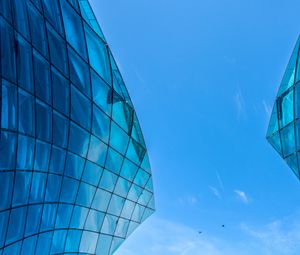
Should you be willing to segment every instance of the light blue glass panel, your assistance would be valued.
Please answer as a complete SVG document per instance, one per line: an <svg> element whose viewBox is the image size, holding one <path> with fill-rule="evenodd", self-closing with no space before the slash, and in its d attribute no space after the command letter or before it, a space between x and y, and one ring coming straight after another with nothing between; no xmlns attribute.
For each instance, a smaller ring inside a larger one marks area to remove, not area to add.
<svg viewBox="0 0 300 255"><path fill-rule="evenodd" d="M137 222L141 222L142 217L145 210L145 207L141 205L137 204L136 205L134 211L132 215L131 221L132 220Z"/></svg>
<svg viewBox="0 0 300 255"><path fill-rule="evenodd" d="M50 104L51 102L51 92L50 71L50 67L48 62L36 51L34 51L34 68L35 88L36 96L40 98L42 100Z"/></svg>
<svg viewBox="0 0 300 255"><path fill-rule="evenodd" d="M70 227L71 228L83 229L88 213L89 209L83 207L77 206L74 207L74 208L71 222Z"/></svg>
<svg viewBox="0 0 300 255"><path fill-rule="evenodd" d="M82 126L87 129L90 129L91 123L91 103L87 97L86 97L78 90L73 86L71 86L71 118Z"/></svg>
<svg viewBox="0 0 300 255"><path fill-rule="evenodd" d="M127 236L129 236L139 225L139 224L133 221L130 221L129 227L127 232Z"/></svg>
<svg viewBox="0 0 300 255"><path fill-rule="evenodd" d="M17 118L16 120L17 114L17 91L16 87L9 83L4 80L2 80L2 95L1 102L2 100L1 123L1 127L7 129L15 130L17 126Z"/></svg>
<svg viewBox="0 0 300 255"><path fill-rule="evenodd" d="M291 90L288 94L284 95L283 98L279 100L281 112L278 114L281 114L280 119L280 126L283 127L285 126L293 120L294 116L293 98L293 94L294 90Z"/></svg>
<svg viewBox="0 0 300 255"><path fill-rule="evenodd" d="M100 138L100 139L106 143L108 143L110 127L110 121L109 117L105 114L94 104L93 107L93 124L92 131L94 135Z"/></svg>
<svg viewBox="0 0 300 255"><path fill-rule="evenodd" d="M1 17L0 18L0 43L1 63L2 76L13 82L17 81L16 80L15 55L15 48L13 31L11 26Z"/></svg>
<svg viewBox="0 0 300 255"><path fill-rule="evenodd" d="M109 251L111 246L112 240L112 236L106 235L104 234L100 234L97 246L97 254L102 255L109 255Z"/></svg>
<svg viewBox="0 0 300 255"><path fill-rule="evenodd" d="M68 152L67 157L65 169L65 175L77 179L81 179L82 174L85 160L82 158L74 154Z"/></svg>
<svg viewBox="0 0 300 255"><path fill-rule="evenodd" d="M118 216L120 216L125 200L125 199L116 195L112 195L112 197L109 205L108 212L108 213Z"/></svg>
<svg viewBox="0 0 300 255"><path fill-rule="evenodd" d="M74 203L75 201L79 185L79 182L76 180L65 177L64 176L63 181L61 193L60 200L62 202L70 203Z"/></svg>
<svg viewBox="0 0 300 255"><path fill-rule="evenodd" d="M67 146L68 137L69 129L69 119L66 118L62 115L55 111L53 111L53 144L54 144L60 147L66 148Z"/></svg>
<svg viewBox="0 0 300 255"><path fill-rule="evenodd" d="M17 163L16 168L22 170L32 170L33 168L33 163L35 146L35 142L33 138L26 136L19 135L18 140L18 146Z"/></svg>
<svg viewBox="0 0 300 255"><path fill-rule="evenodd" d="M61 16L59 7L58 0L42 0L44 12L46 17L49 21L55 28L59 33L63 34L63 30Z"/></svg>
<svg viewBox="0 0 300 255"><path fill-rule="evenodd" d="M129 220L124 219L120 218L118 221L118 222L115 233L114 234L114 235L119 237L126 238L127 233L129 225Z"/></svg>
<svg viewBox="0 0 300 255"><path fill-rule="evenodd" d="M77 197L76 204L88 207L90 207L95 193L96 192L96 188L95 187L85 183L81 182L78 193Z"/></svg>
<svg viewBox="0 0 300 255"><path fill-rule="evenodd" d="M148 181L148 180L150 177L149 173L146 172L141 169L140 168L134 180L134 183L140 186L140 187L144 187Z"/></svg>
<svg viewBox="0 0 300 255"><path fill-rule="evenodd" d="M50 148L51 148L50 144L37 140L36 141L35 154L34 169L42 171L47 172L49 167L50 153Z"/></svg>
<svg viewBox="0 0 300 255"><path fill-rule="evenodd" d="M109 57L106 44L100 39L100 38L89 26L85 25L84 27L86 36L88 52L90 65L94 68L103 79L109 84L111 84L111 73L110 66Z"/></svg>
<svg viewBox="0 0 300 255"><path fill-rule="evenodd" d="M69 86L69 82L54 68L52 68L52 80L53 100L53 107L62 113L68 116L69 114L70 94L69 90L70 90Z"/></svg>
<svg viewBox="0 0 300 255"><path fill-rule="evenodd" d="M133 139L130 139L129 145L127 150L126 157L130 159L132 161L138 165L140 165L141 164L146 152L145 148L143 147L137 142Z"/></svg>
<svg viewBox="0 0 300 255"><path fill-rule="evenodd" d="M70 130L69 147L70 151L71 151L83 157L85 157L88 151L89 139L89 135L85 130L81 128L77 125L72 122L71 121Z"/></svg>
<svg viewBox="0 0 300 255"><path fill-rule="evenodd" d="M52 230L54 229L56 216L57 209L57 205L55 204L45 204L43 208L42 220L41 223L40 232Z"/></svg>
<svg viewBox="0 0 300 255"><path fill-rule="evenodd" d="M44 140L48 142L51 142L52 138L52 112L50 107L42 102L38 100L36 100L36 135L38 139Z"/></svg>
<svg viewBox="0 0 300 255"><path fill-rule="evenodd" d="M64 25L64 26L66 34L66 37L68 41L77 52L85 59L87 59L85 40L82 23L82 21L80 17L68 3L66 0L60 0L62 12Z"/></svg>
<svg viewBox="0 0 300 255"><path fill-rule="evenodd" d="M110 254L114 254L115 252L120 246L124 241L124 239L116 237L114 237L112 243L110 251Z"/></svg>
<svg viewBox="0 0 300 255"><path fill-rule="evenodd" d="M105 167L113 172L117 174L120 172L124 157L120 154L111 148L109 148L108 151Z"/></svg>
<svg viewBox="0 0 300 255"><path fill-rule="evenodd" d="M55 228L68 228L70 223L71 218L73 210L73 205L65 204L59 204L58 208L56 221Z"/></svg>
<svg viewBox="0 0 300 255"><path fill-rule="evenodd" d="M112 94L113 96L112 90L95 72L91 70L92 86L94 103L102 110L107 114L109 115L111 114L112 104Z"/></svg>
<svg viewBox="0 0 300 255"><path fill-rule="evenodd" d="M112 215L108 214L107 213L104 219L103 224L101 229L101 233L106 234L113 235L115 231L117 225L118 219L118 218Z"/></svg>
<svg viewBox="0 0 300 255"><path fill-rule="evenodd" d="M25 232L25 236L29 236L37 233L39 229L42 212L43 205L33 205L28 207L27 215L27 219Z"/></svg>
<svg viewBox="0 0 300 255"><path fill-rule="evenodd" d="M117 123L128 133L131 129L133 122L133 110L129 104L128 104L124 101L116 101L118 102L114 102L113 107L113 116L112 116L115 122Z"/></svg>
<svg viewBox="0 0 300 255"><path fill-rule="evenodd" d="M51 254L60 254L64 252L64 246L67 234L67 231L65 230L56 230L54 233L52 241Z"/></svg>
<svg viewBox="0 0 300 255"><path fill-rule="evenodd" d="M61 71L66 75L68 75L68 61L66 44L64 40L52 27L52 26L47 23L47 30L49 43L50 53L50 58L52 63Z"/></svg>
<svg viewBox="0 0 300 255"><path fill-rule="evenodd" d="M107 170L104 170L100 183L100 188L107 190L111 192L112 192L114 188L117 181L118 176L112 173Z"/></svg>
<svg viewBox="0 0 300 255"><path fill-rule="evenodd" d="M141 195L138 200L138 203L142 205L147 206L149 202L152 197L152 193L146 190L143 190L143 191Z"/></svg>
<svg viewBox="0 0 300 255"><path fill-rule="evenodd" d="M128 194L127 198L135 202L137 202L137 201L143 190L142 188L133 183L131 186L131 187Z"/></svg>
<svg viewBox="0 0 300 255"><path fill-rule="evenodd" d="M43 201L45 192L46 181L47 175L43 173L39 173L35 172L34 174L33 172L33 176L31 188L30 201L33 203L40 203Z"/></svg>
<svg viewBox="0 0 300 255"><path fill-rule="evenodd" d="M14 189L13 197L12 206L17 206L24 205L28 203L30 188L31 183L32 173L28 172L16 172L15 176Z"/></svg>
<svg viewBox="0 0 300 255"><path fill-rule="evenodd" d="M6 245L21 239L23 237L25 224L27 208L25 207L19 207L21 208L12 209L10 215L9 225L6 240Z"/></svg>
<svg viewBox="0 0 300 255"><path fill-rule="evenodd" d="M82 178L82 180L90 184L97 186L100 180L101 174L102 176L103 169L95 164L89 161L87 161L85 167L84 172Z"/></svg>
<svg viewBox="0 0 300 255"><path fill-rule="evenodd" d="M96 246L99 234L93 232L83 231L81 239L80 247L79 251L82 253L94 254L96 249Z"/></svg>
<svg viewBox="0 0 300 255"><path fill-rule="evenodd" d="M50 167L49 168L50 172L59 173L57 174L62 174L64 170L65 164L66 151L54 146L52 148L50 163Z"/></svg>
<svg viewBox="0 0 300 255"><path fill-rule="evenodd" d="M275 103L273 107L272 113L270 119L267 133L267 137L271 136L273 133L277 132L279 127L278 124L278 117L277 108L277 104Z"/></svg>
<svg viewBox="0 0 300 255"><path fill-rule="evenodd" d="M122 197L126 198L130 188L131 187L131 183L128 181L120 177L119 177L115 188L114 193Z"/></svg>
<svg viewBox="0 0 300 255"><path fill-rule="evenodd" d="M20 252L21 246L21 242L17 242L19 243L15 243L9 246L4 249L3 254L4 255L19 254Z"/></svg>
<svg viewBox="0 0 300 255"><path fill-rule="evenodd" d="M111 195L111 193L101 189L97 189L97 191L94 198L92 205L92 208L98 210L105 212L106 212L110 201Z"/></svg>
<svg viewBox="0 0 300 255"><path fill-rule="evenodd" d="M88 158L89 160L102 166L104 166L105 161L107 152L107 145L105 145L102 141L97 138L93 136L91 136L91 139L89 149Z"/></svg>
<svg viewBox="0 0 300 255"><path fill-rule="evenodd" d="M85 226L85 230L93 231L98 232L100 231L105 214L104 213L93 210L89 210L91 211L89 212Z"/></svg>
<svg viewBox="0 0 300 255"><path fill-rule="evenodd" d="M289 166L293 171L298 178L300 177L299 173L298 162L297 154L295 154L297 153L293 154L287 158L286 157L286 161Z"/></svg>
<svg viewBox="0 0 300 255"><path fill-rule="evenodd" d="M61 190L62 177L57 175L49 174L48 176L47 183L45 199L45 202L55 202L59 200L60 188Z"/></svg>
<svg viewBox="0 0 300 255"><path fill-rule="evenodd" d="M1 183L0 188L0 194L2 194L2 198L0 201L0 208L1 210L6 209L10 206L12 193L13 187L14 176L12 172L0 172L0 179Z"/></svg>
<svg viewBox="0 0 300 255"><path fill-rule="evenodd" d="M68 231L68 235L67 237L65 251L68 252L78 252L81 238L82 232L83 231L75 230L70 230Z"/></svg>
<svg viewBox="0 0 300 255"><path fill-rule="evenodd" d="M34 136L35 132L35 109L34 105L35 105L33 96L27 93L23 90L19 89L19 97L18 95L19 101L19 117L18 115L19 123L19 131L26 134Z"/></svg>
<svg viewBox="0 0 300 255"><path fill-rule="evenodd" d="M19 85L23 88L28 91L33 92L33 88L34 84L33 79L33 69L32 56L32 52L30 44L23 39L19 34L16 34L17 50L18 54L17 55L16 61L17 67L17 76Z"/></svg>
<svg viewBox="0 0 300 255"><path fill-rule="evenodd" d="M281 136L282 145L283 155L284 158L295 151L295 137L294 128L294 124L292 123L286 127L280 132Z"/></svg>
<svg viewBox="0 0 300 255"><path fill-rule="evenodd" d="M138 170L138 166L137 166L133 163L127 159L125 159L123 164L122 167L120 175L126 179L130 181L134 181L133 180Z"/></svg>
<svg viewBox="0 0 300 255"><path fill-rule="evenodd" d="M121 215L121 217L128 219L131 219L132 214L135 207L135 203L129 200L126 200L123 207Z"/></svg>
<svg viewBox="0 0 300 255"><path fill-rule="evenodd" d="M116 124L113 122L111 122L111 129L110 144L111 146L122 154L125 154L129 140L129 138L127 134Z"/></svg>
<svg viewBox="0 0 300 255"><path fill-rule="evenodd" d="M36 255L39 254L49 254L50 252L50 247L52 239L53 233L54 232L46 232L41 234L40 234L38 238L38 241L36 249Z"/></svg>

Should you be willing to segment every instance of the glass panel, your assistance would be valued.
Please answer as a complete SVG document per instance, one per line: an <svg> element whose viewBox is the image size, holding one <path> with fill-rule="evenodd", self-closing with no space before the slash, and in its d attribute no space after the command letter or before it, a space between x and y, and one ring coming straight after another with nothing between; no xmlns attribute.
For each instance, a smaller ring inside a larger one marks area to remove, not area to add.
<svg viewBox="0 0 300 255"><path fill-rule="evenodd" d="M33 138L26 136L19 135L18 140L18 149L17 160L17 164L16 168L22 170L32 170L33 168L34 153L35 147L35 142Z"/></svg>
<svg viewBox="0 0 300 255"><path fill-rule="evenodd" d="M26 134L33 136L34 136L35 132L35 115L34 98L23 90L19 89L19 97L18 95L19 103L19 117L18 115L19 123L19 131Z"/></svg>
<svg viewBox="0 0 300 255"><path fill-rule="evenodd" d="M48 103L51 104L51 92L50 73L50 67L48 62L39 54L35 51L34 52L34 68L35 88L36 96Z"/></svg>
<svg viewBox="0 0 300 255"><path fill-rule="evenodd" d="M93 124L92 131L94 135L98 137L103 141L108 144L110 125L110 121L109 117L100 110L97 106L93 105Z"/></svg>
<svg viewBox="0 0 300 255"><path fill-rule="evenodd" d="M85 25L84 27L85 29L87 44L89 59L90 64L98 73L108 84L111 84L111 75L109 57L106 44L101 40L98 36L89 26Z"/></svg>
<svg viewBox="0 0 300 255"><path fill-rule="evenodd" d="M65 41L52 27L52 26L47 23L48 39L49 40L50 56L51 62L61 71L66 75L68 75L68 63L67 50Z"/></svg>
<svg viewBox="0 0 300 255"><path fill-rule="evenodd" d="M50 142L51 142L52 138L52 112L50 107L38 100L36 102L36 129L37 127L36 134L37 138Z"/></svg>
<svg viewBox="0 0 300 255"><path fill-rule="evenodd" d="M41 216L42 214L42 210L43 206L41 205L34 205L28 207L27 218L26 228L25 232L25 236L33 235L33 234L37 233L39 229Z"/></svg>
<svg viewBox="0 0 300 255"><path fill-rule="evenodd" d="M114 193L125 198L126 198L128 193L131 186L131 183L128 181L120 177L119 176L118 181L115 188Z"/></svg>
<svg viewBox="0 0 300 255"><path fill-rule="evenodd" d="M56 68L52 68L52 79L53 99L53 105L57 110L66 115L69 115L69 83L60 73L54 69Z"/></svg>
<svg viewBox="0 0 300 255"><path fill-rule="evenodd" d="M14 176L12 172L0 172L0 184L1 182L0 189L0 194L2 195L2 199L0 201L0 209L2 210L6 209L10 207L12 193L13 187L13 180Z"/></svg>
<svg viewBox="0 0 300 255"><path fill-rule="evenodd" d="M65 164L66 151L54 146L53 145L52 150L50 164L50 172L59 173L57 174L62 174L64 170Z"/></svg>
<svg viewBox="0 0 300 255"><path fill-rule="evenodd" d="M33 5L28 1L27 0L28 6L28 13L32 42L33 46L37 48L44 56L48 58L48 48L47 41L48 43L45 27L44 19L43 17Z"/></svg>
<svg viewBox="0 0 300 255"><path fill-rule="evenodd" d="M71 218L73 210L73 205L61 204L59 204L57 213L56 224L56 228L68 228Z"/></svg>
<svg viewBox="0 0 300 255"><path fill-rule="evenodd" d="M17 81L16 80L15 59L15 49L14 36L12 28L1 16L0 18L0 42L1 62L2 76L13 82Z"/></svg>
<svg viewBox="0 0 300 255"><path fill-rule="evenodd" d="M54 232L47 232L45 233L39 235L39 236L35 254L50 254L50 247L52 239L53 233Z"/></svg>
<svg viewBox="0 0 300 255"><path fill-rule="evenodd" d="M87 129L90 129L91 123L91 103L88 98L87 98L73 86L71 88L71 118L82 126Z"/></svg>
<svg viewBox="0 0 300 255"><path fill-rule="evenodd" d="M101 189L97 189L97 191L94 198L92 205L92 208L98 210L105 212L106 212L107 209L110 201L111 195L112 194L108 192Z"/></svg>
<svg viewBox="0 0 300 255"><path fill-rule="evenodd" d="M114 188L117 181L118 176L112 173L107 170L104 170L100 183L100 187L111 192L112 192Z"/></svg>
<svg viewBox="0 0 300 255"><path fill-rule="evenodd" d="M66 177L64 177L63 180L62 189L60 199L61 202L72 203L74 203L76 198L79 182L76 180L71 179Z"/></svg>
<svg viewBox="0 0 300 255"><path fill-rule="evenodd" d="M23 255L34 254L37 241L37 236L33 236L29 238L27 238L23 241L21 255Z"/></svg>
<svg viewBox="0 0 300 255"><path fill-rule="evenodd" d="M44 200L45 188L47 175L43 173L35 173L37 172L33 173L33 176L31 188L30 201L33 203L40 203Z"/></svg>
<svg viewBox="0 0 300 255"><path fill-rule="evenodd" d="M53 111L53 143L58 146L65 148L67 147L68 134L69 130L69 120L62 115L55 111Z"/></svg>
<svg viewBox="0 0 300 255"><path fill-rule="evenodd" d="M1 122L1 126L2 128L15 130L17 126L17 118L16 120L17 114L17 91L16 87L7 82L3 80L2 83L2 97L1 99L2 103Z"/></svg>
<svg viewBox="0 0 300 255"><path fill-rule="evenodd" d="M14 191L13 196L13 206L17 206L24 205L28 203L30 188L31 183L32 173L28 172L16 172L15 175Z"/></svg>
<svg viewBox="0 0 300 255"><path fill-rule="evenodd" d="M11 1L9 0L2 0L0 3L0 14L2 15L11 22Z"/></svg>
<svg viewBox="0 0 300 255"><path fill-rule="evenodd" d="M95 193L96 192L96 188L88 184L82 182L80 185L79 191L77 197L76 204L82 205L83 206L90 207Z"/></svg>
<svg viewBox="0 0 300 255"><path fill-rule="evenodd" d="M129 138L127 134L116 124L113 122L111 122L111 129L110 144L111 146L122 154L125 154L129 140Z"/></svg>
<svg viewBox="0 0 300 255"><path fill-rule="evenodd" d="M93 136L91 136L91 139L89 149L88 158L89 160L98 164L102 166L104 166L105 161L107 152L107 145L106 145L100 140Z"/></svg>
<svg viewBox="0 0 300 255"><path fill-rule="evenodd" d="M5 241L5 237L8 223L9 215L9 211L5 211L0 213L0 247L2 247L4 245Z"/></svg>
<svg viewBox="0 0 300 255"><path fill-rule="evenodd" d="M120 197L116 195L112 195L112 197L109 205L108 212L108 213L118 216L120 216L125 200L125 199Z"/></svg>
<svg viewBox="0 0 300 255"><path fill-rule="evenodd" d="M59 7L58 0L42 0L44 9L44 12L46 17L49 21L56 29L60 34L64 34L63 33L62 21Z"/></svg>
<svg viewBox="0 0 300 255"><path fill-rule="evenodd" d="M106 214L104 221L102 226L101 233L106 234L113 235L115 231L118 220L118 218L112 215Z"/></svg>
<svg viewBox="0 0 300 255"><path fill-rule="evenodd" d="M124 157L120 154L111 148L109 148L107 156L106 163L105 167L113 172L117 174L119 174L123 161Z"/></svg>
<svg viewBox="0 0 300 255"><path fill-rule="evenodd" d="M54 202L59 201L60 189L61 189L62 177L57 175L49 174L48 176L46 192L45 198L45 202Z"/></svg>
<svg viewBox="0 0 300 255"><path fill-rule="evenodd" d="M287 94L282 97L284 98L279 98L278 100L280 108L279 118L280 120L280 127L284 127L294 119L294 115L293 98L293 90Z"/></svg>
<svg viewBox="0 0 300 255"><path fill-rule="evenodd" d="M129 200L126 200L123 207L122 214L121 212L121 217L123 217L127 219L131 219L132 214L135 207L135 203Z"/></svg>
<svg viewBox="0 0 300 255"><path fill-rule="evenodd" d="M41 141L37 140L36 143L35 160L34 169L46 172L48 171L50 156L50 145Z"/></svg>
<svg viewBox="0 0 300 255"><path fill-rule="evenodd" d="M97 246L97 254L102 255L107 255L111 254L109 252L112 240L112 236L101 234L100 233L99 240Z"/></svg>
<svg viewBox="0 0 300 255"><path fill-rule="evenodd" d="M79 251L85 253L94 254L96 249L96 246L99 234L91 232L85 231L83 231L82 235L81 244L80 242L80 247Z"/></svg>
<svg viewBox="0 0 300 255"><path fill-rule="evenodd" d="M71 151L83 157L85 157L87 153L88 149L89 141L89 134L84 130L77 125L72 122L71 123L70 130L69 147L70 151Z"/></svg>
<svg viewBox="0 0 300 255"><path fill-rule="evenodd" d="M88 214L89 209L83 207L75 206L74 209L70 226L70 228L74 228L83 229L86 218Z"/></svg>
<svg viewBox="0 0 300 255"><path fill-rule="evenodd" d="M97 186L98 184L103 171L103 169L95 164L89 161L87 161L85 167L84 174L83 172L82 180L93 185Z"/></svg>
<svg viewBox="0 0 300 255"><path fill-rule="evenodd" d="M134 181L133 180L135 176L137 171L138 171L138 167L130 161L127 159L124 160L124 161L120 175L126 179L130 181Z"/></svg>
<svg viewBox="0 0 300 255"><path fill-rule="evenodd" d="M82 231L76 230L69 230L68 233L66 244L65 251L68 252L78 252L81 238Z"/></svg>
<svg viewBox="0 0 300 255"><path fill-rule="evenodd" d="M283 151L283 156L284 158L288 155L293 153L295 150L295 140L294 129L294 125L293 123L289 125L282 130L281 130L280 134L281 134L282 147Z"/></svg>
<svg viewBox="0 0 300 255"><path fill-rule="evenodd" d="M82 22L81 18L67 2L66 0L61 0L60 2L61 4L63 19L66 36L67 40L84 59L87 59L86 48L84 37Z"/></svg>
<svg viewBox="0 0 300 255"><path fill-rule="evenodd" d="M56 214L57 210L57 205L55 204L45 204L43 209L43 213L42 218L40 232L47 231L54 229L55 223Z"/></svg>
<svg viewBox="0 0 300 255"><path fill-rule="evenodd" d="M67 230L57 230L59 231L55 231L53 236L52 243L51 254L62 254L64 251L64 247L67 234Z"/></svg>
<svg viewBox="0 0 300 255"><path fill-rule="evenodd" d="M19 34L16 34L17 46L17 53L18 51L17 58L17 76L19 85L23 88L28 91L33 92L34 85L33 80L33 69L32 56L32 52L31 45L24 40Z"/></svg>
<svg viewBox="0 0 300 255"><path fill-rule="evenodd" d="M82 174L85 160L82 158L71 153L68 153L67 156L66 166L65 169L65 175L72 177L76 179L81 179Z"/></svg>
<svg viewBox="0 0 300 255"><path fill-rule="evenodd" d="M90 210L85 226L85 230L88 230L98 232L100 231L104 217L105 214L104 213L93 210Z"/></svg>
<svg viewBox="0 0 300 255"><path fill-rule="evenodd" d="M27 208L25 207L19 207L21 208L13 209L11 211L8 230L6 240L6 244L9 244L16 241L21 239L23 237L25 224Z"/></svg>
<svg viewBox="0 0 300 255"><path fill-rule="evenodd" d="M16 19L14 19L14 24L16 28L23 36L29 40L30 40L30 35L29 30L28 19L27 10L26 1L14 0L12 0L13 10L13 16L15 17L19 17Z"/></svg>

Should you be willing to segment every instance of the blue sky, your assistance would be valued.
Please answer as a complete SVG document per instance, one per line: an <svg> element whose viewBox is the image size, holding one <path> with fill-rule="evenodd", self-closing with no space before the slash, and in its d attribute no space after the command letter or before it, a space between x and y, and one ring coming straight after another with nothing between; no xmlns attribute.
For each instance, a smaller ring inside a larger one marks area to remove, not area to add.
<svg viewBox="0 0 300 255"><path fill-rule="evenodd" d="M265 255L300 254L300 184L292 172L265 140L267 126L275 95L299 32L299 1L217 0L150 0L90 0L97 17L121 70L136 109L145 137L151 161L156 195L156 213L137 229L116 254L121 255L233 255Z"/></svg>

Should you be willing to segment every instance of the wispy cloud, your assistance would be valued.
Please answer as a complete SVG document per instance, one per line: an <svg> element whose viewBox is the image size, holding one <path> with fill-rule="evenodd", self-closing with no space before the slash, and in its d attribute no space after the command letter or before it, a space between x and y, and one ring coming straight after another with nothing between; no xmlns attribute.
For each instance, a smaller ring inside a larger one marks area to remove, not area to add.
<svg viewBox="0 0 300 255"><path fill-rule="evenodd" d="M216 171L216 175L218 180L219 185L222 190L223 192L224 190L224 186L223 181L218 171Z"/></svg>
<svg viewBox="0 0 300 255"><path fill-rule="evenodd" d="M181 196L178 200L181 205L186 206L186 205L191 206L195 206L198 202L198 197L193 195L187 195L189 196L182 197Z"/></svg>
<svg viewBox="0 0 300 255"><path fill-rule="evenodd" d="M221 195L219 191L216 187L210 186L209 187L209 188L213 194L213 195L219 199L221 199Z"/></svg>
<svg viewBox="0 0 300 255"><path fill-rule="evenodd" d="M238 190L234 190L235 194L236 194L238 199L242 202L246 204L250 204L248 203L250 202L248 197L244 191Z"/></svg>
<svg viewBox="0 0 300 255"><path fill-rule="evenodd" d="M237 114L237 118L239 121L242 117L245 118L246 116L246 104L242 93L239 87L238 87L235 94L234 100L235 100Z"/></svg>

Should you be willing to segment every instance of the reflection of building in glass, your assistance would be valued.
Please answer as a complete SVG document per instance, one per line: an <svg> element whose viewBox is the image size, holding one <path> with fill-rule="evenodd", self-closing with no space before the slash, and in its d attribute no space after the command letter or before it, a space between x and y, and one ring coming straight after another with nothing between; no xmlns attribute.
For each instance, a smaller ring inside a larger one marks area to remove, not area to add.
<svg viewBox="0 0 300 255"><path fill-rule="evenodd" d="M286 70L277 95L276 101L274 105L268 129L267 134L267 138L270 143L287 163L297 176L300 179L299 169L300 157L300 115L300 74L299 53L299 44L300 40L298 40Z"/></svg>
<svg viewBox="0 0 300 255"><path fill-rule="evenodd" d="M109 48L87 0L0 0L0 19L1 61L0 65L1 83L0 89L1 101L0 115L1 125L0 148L0 255L63 254L94 254L101 255L112 254L132 231L154 211L152 179L145 143L133 106L122 78Z"/></svg>

